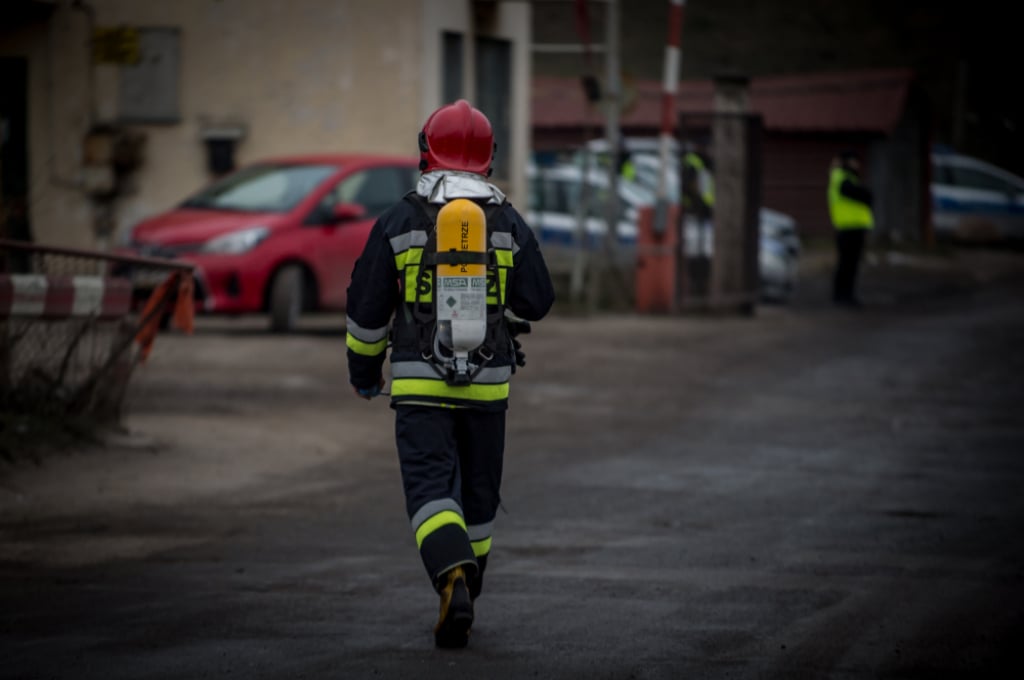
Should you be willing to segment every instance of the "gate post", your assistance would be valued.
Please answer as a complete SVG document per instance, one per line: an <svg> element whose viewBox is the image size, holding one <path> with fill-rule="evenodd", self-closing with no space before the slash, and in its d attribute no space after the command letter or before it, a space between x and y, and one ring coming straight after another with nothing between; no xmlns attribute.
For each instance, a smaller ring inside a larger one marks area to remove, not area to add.
<svg viewBox="0 0 1024 680"><path fill-rule="evenodd" d="M679 205L668 205L665 217L668 228L656 228L654 206L645 206L638 211L638 229L636 247L635 286L635 308L638 313L669 313L676 310L676 290L678 238L678 230L675 226L678 216Z"/></svg>

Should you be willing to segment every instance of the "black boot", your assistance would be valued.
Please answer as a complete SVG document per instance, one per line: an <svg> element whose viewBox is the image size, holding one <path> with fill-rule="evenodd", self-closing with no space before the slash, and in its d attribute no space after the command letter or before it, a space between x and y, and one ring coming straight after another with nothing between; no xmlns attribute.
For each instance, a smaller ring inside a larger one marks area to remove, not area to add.
<svg viewBox="0 0 1024 680"><path fill-rule="evenodd" d="M468 590L465 570L460 566L452 569L441 576L439 580L443 585L440 592L440 616L434 630L436 646L444 648L461 648L467 645L474 616L473 604Z"/></svg>
<svg viewBox="0 0 1024 680"><path fill-rule="evenodd" d="M475 602L482 590L483 574L485 570L487 561L487 555L477 556L477 568L475 571L471 570L467 575L467 583L471 600Z"/></svg>

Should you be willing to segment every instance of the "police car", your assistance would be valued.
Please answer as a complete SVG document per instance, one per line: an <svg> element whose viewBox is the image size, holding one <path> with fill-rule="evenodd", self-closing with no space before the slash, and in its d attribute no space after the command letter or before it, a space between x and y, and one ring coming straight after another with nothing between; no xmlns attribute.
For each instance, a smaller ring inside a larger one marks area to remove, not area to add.
<svg viewBox="0 0 1024 680"><path fill-rule="evenodd" d="M933 227L937 237L944 240L982 242L1019 241L1024 239L1024 179L982 160L938 148L932 154L932 175L931 190Z"/></svg>
<svg viewBox="0 0 1024 680"><path fill-rule="evenodd" d="M583 181L584 172L572 162L539 166L532 163L528 166L529 206L525 216L545 251L545 256L556 261L570 258L580 244L589 249L601 247L606 229L609 193L607 171L595 168L587 174L587 182ZM760 233L759 262L762 295L765 300L785 302L796 289L802 245L796 221L785 213L763 207L759 211ZM637 174L635 181L619 181L619 207L616 236L618 247L615 251L624 267L634 261L639 208L655 205L655 193L645 178L653 177L647 164L657 162L656 158L638 154L635 158ZM685 252L694 253L701 250L710 254L710 242L700 234L694 223L688 222L685 231ZM668 200L678 201L678 179L674 176L669 180L674 194Z"/></svg>

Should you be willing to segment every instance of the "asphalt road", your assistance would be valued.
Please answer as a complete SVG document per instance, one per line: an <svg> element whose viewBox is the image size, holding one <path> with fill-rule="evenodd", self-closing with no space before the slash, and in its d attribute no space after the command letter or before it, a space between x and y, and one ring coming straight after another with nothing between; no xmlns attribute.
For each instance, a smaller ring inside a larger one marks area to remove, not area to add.
<svg viewBox="0 0 1024 680"><path fill-rule="evenodd" d="M360 402L348 391L338 319L318 319L296 336L275 338L248 320L204 320L195 336L163 334L130 388L125 430L97 445L3 468L0 480L0 678L674 678L1020 678L1024 669L1018 651L1024 641L1024 383L1024 277L1019 258L976 259L969 268L900 261L865 272L866 310L847 313L824 304L826 279L809 277L793 305L762 308L754 318L572 317L556 313L526 338L527 367L514 377L503 499L489 568L469 649L435 650L430 636L438 605L421 568L404 511L392 441L392 414L384 401Z"/></svg>

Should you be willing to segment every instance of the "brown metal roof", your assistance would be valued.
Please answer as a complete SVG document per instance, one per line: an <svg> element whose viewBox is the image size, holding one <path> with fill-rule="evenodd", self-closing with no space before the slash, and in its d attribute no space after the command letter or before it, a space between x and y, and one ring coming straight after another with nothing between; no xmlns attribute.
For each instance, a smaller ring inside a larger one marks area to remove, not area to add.
<svg viewBox="0 0 1024 680"><path fill-rule="evenodd" d="M766 129L784 131L856 131L890 133L901 117L914 75L911 69L886 69L761 77L750 80L750 112L762 114ZM603 117L600 108L586 102L580 81L571 78L535 77L533 82L532 123L535 128L560 128L599 123ZM648 127L656 130L660 128L660 83L651 81L623 83L628 105L621 118L623 127ZM713 110L714 85L712 80L680 82L677 98L677 113L707 113Z"/></svg>

